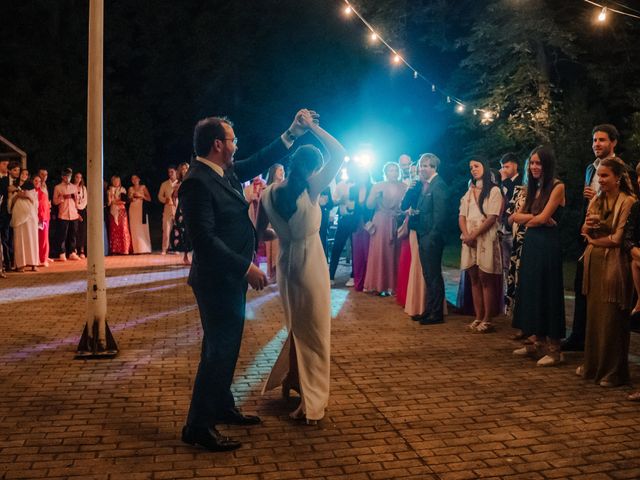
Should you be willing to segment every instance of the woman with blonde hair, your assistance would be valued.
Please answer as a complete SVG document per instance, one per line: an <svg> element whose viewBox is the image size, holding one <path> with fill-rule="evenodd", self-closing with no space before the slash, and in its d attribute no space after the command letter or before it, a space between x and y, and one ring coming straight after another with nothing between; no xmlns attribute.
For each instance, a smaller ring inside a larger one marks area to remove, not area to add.
<svg viewBox="0 0 640 480"><path fill-rule="evenodd" d="M395 290L397 277L398 246L397 237L397 218L401 211L400 206L408 187L400 179L400 169L398 163L390 162L383 166L384 181L376 183L371 189L367 199L366 206L370 209L376 209L368 230L371 236L367 262L367 267L364 285L364 290L383 296L393 294Z"/></svg>

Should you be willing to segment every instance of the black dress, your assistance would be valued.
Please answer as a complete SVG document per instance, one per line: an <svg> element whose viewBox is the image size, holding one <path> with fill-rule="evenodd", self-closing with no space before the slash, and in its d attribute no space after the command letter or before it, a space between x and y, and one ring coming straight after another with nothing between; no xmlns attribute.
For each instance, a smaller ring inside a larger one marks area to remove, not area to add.
<svg viewBox="0 0 640 480"><path fill-rule="evenodd" d="M191 243L186 230L183 212L179 203L176 209L174 224L171 232L170 245L170 250L177 252L188 252L193 250Z"/></svg>
<svg viewBox="0 0 640 480"><path fill-rule="evenodd" d="M565 315L561 241L558 225L553 227L544 226L527 228L524 236L520 260L518 280L515 297L514 316L513 322L526 336L534 335L558 340L565 337ZM559 206L552 218L559 224L562 213L563 207Z"/></svg>

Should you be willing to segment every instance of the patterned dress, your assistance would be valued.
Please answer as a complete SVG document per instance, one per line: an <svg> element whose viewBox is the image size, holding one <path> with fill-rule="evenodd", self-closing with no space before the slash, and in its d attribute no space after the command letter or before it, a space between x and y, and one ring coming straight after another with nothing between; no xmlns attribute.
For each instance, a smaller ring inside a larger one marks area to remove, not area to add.
<svg viewBox="0 0 640 480"><path fill-rule="evenodd" d="M513 311L515 304L515 294L517 285L521 253L526 227L513 222L512 228L513 244L510 260L509 271L507 282L507 288L505 296L505 300L506 314L511 317L513 316ZM516 186L512 198L509 202L506 209L506 215L509 216L515 213L523 206L526 199L526 190L525 186ZM511 325L515 328L521 328L515 325Z"/></svg>

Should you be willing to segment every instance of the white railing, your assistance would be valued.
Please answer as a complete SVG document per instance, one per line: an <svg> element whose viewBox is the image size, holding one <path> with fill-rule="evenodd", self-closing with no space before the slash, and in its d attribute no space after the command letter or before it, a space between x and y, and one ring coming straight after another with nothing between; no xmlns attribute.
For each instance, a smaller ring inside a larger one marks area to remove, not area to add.
<svg viewBox="0 0 640 480"><path fill-rule="evenodd" d="M21 159L21 163L23 168L27 168L27 156L26 152L25 152L1 135L0 136L0 142L1 142L6 145L12 150L19 155Z"/></svg>

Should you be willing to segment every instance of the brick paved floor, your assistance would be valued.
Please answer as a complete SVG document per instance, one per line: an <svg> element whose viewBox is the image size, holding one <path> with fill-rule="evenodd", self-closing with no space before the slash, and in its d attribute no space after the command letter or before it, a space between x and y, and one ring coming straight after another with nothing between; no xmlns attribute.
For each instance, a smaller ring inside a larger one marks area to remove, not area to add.
<svg viewBox="0 0 640 480"><path fill-rule="evenodd" d="M111 361L72 360L84 320L84 274L81 263L56 264L41 273L11 274L0 286L0 478L167 479L175 478L294 479L379 479L388 478L445 479L640 478L640 406L624 400L629 388L605 389L578 379L573 373L581 355L570 355L565 366L549 369L536 368L533 361L512 357L511 331L503 320L496 334L481 336L464 332L468 318L450 316L444 325L422 327L404 316L391 298L377 298L343 289L333 289L333 321L332 396L326 419L317 427L300 426L286 416L295 406L295 400L285 403L276 391L261 397L261 385L285 337L280 325L281 309L274 286L259 294L250 291L247 325L234 388L243 410L261 414L264 424L250 428L226 428L224 432L244 441L244 448L232 453L210 453L183 445L178 439L188 406L191 384L197 366L201 333L192 295L185 283L186 270L175 256L108 257L110 325L120 346L120 355ZM632 343L632 376L640 381L639 342L635 334Z"/></svg>

